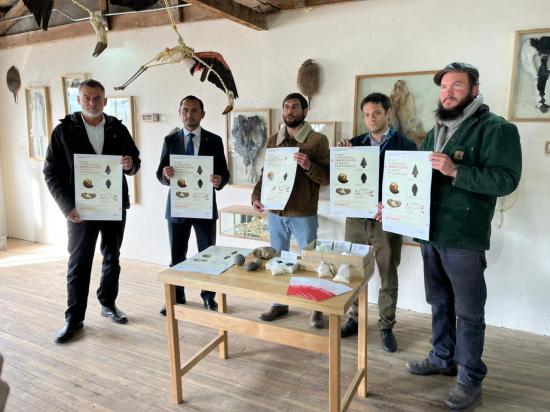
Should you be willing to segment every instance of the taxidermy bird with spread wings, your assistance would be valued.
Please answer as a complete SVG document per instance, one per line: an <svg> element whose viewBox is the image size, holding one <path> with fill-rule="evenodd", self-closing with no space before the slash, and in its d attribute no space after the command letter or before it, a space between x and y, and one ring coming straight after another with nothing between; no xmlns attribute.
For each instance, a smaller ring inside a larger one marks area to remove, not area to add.
<svg viewBox="0 0 550 412"><path fill-rule="evenodd" d="M141 66L136 73L132 76L122 85L114 88L117 90L123 90L144 72L149 68L169 64L190 62L192 66L190 69L191 76L196 72L202 71L200 79L202 81L207 80L226 93L228 99L228 103L222 114L226 114L233 109L234 100L238 95L234 79L231 70L221 54L212 51L204 52L196 52L191 48L186 45L176 27L175 22L168 5L167 0L163 0L170 18L171 24L178 37L178 45L172 48L167 48L159 53L152 59Z"/></svg>
<svg viewBox="0 0 550 412"><path fill-rule="evenodd" d="M73 3L89 13L90 22L96 34L96 45L93 54L94 57L99 56L107 46L107 39L106 28L104 24L101 12L97 11L93 12L80 3L75 0L71 0ZM23 0L24 4L34 16L39 27L41 26L44 31L48 29L49 20L53 9L54 0Z"/></svg>

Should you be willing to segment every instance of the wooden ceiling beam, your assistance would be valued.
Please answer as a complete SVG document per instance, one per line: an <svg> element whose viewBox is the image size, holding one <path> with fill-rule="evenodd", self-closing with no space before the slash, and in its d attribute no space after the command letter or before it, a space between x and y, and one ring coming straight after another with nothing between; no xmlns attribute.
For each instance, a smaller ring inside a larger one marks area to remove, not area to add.
<svg viewBox="0 0 550 412"><path fill-rule="evenodd" d="M20 0L5 14L4 18L6 19L18 17L28 14L28 9L24 4L22 0ZM0 22L0 36L4 35L12 27L19 21L17 20L12 20L10 21Z"/></svg>
<svg viewBox="0 0 550 412"><path fill-rule="evenodd" d="M253 29L261 31L267 30L267 19L265 14L256 11L232 0L188 0L192 5L206 10L220 17L225 18Z"/></svg>
<svg viewBox="0 0 550 412"><path fill-rule="evenodd" d="M6 36L0 37L0 50L9 48L25 46L60 40L62 40L95 34L88 20L69 24L59 26L49 27L48 31L38 30ZM159 11L143 13L110 16L111 31L121 31L133 29L168 25L169 21L168 17L164 9L159 9ZM211 20L219 17L200 8L186 7L185 16L185 22L196 21ZM8 22L0 23L0 29L2 24L8 24ZM25 6L25 14L27 10Z"/></svg>
<svg viewBox="0 0 550 412"><path fill-rule="evenodd" d="M19 0L0 0L0 7L10 7L14 5Z"/></svg>

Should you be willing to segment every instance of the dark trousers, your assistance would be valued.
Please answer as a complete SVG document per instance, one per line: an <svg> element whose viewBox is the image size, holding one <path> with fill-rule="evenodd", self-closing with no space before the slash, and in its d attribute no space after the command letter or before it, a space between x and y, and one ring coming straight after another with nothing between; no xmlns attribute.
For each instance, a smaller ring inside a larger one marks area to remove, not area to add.
<svg viewBox="0 0 550 412"><path fill-rule="evenodd" d="M383 231L382 227L382 223L371 219L353 218L347 218L345 226L345 240L355 243L366 244L371 245L374 252L374 256L381 280L381 285L378 298L379 316L378 326L380 330L387 329L392 329L396 321L396 307L398 296L398 267L400 263L403 240L401 235L389 232ZM358 300L356 299L352 304L347 314L350 319L358 320Z"/></svg>
<svg viewBox="0 0 550 412"><path fill-rule="evenodd" d="M459 365L458 381L464 384L475 386L479 386L487 373L487 368L481 358L483 352L485 331L484 310L487 294L484 272L486 266L485 251L432 246L423 244L421 249L423 258L426 297L427 301L432 307L432 350L429 355L430 360L441 367L446 367L454 363Z"/></svg>
<svg viewBox="0 0 550 412"><path fill-rule="evenodd" d="M98 301L104 306L113 306L117 297L120 271L119 259L120 249L123 239L126 214L123 210L122 221L86 221L79 223L68 222L68 251L70 255L68 264L67 281L68 307L65 313L66 322L77 323L83 321L85 317L93 260L98 236L101 232L100 250L103 256L101 281L97 293Z"/></svg>
<svg viewBox="0 0 550 412"><path fill-rule="evenodd" d="M216 220L210 219L197 219L187 218L181 223L172 223L168 221L168 227L169 239L171 250L171 261L170 266L174 266L186 259L188 248L188 244L192 228L194 229L197 241L198 252L201 252L216 243ZM201 297L207 300L214 299L216 292L206 291L201 291ZM176 289L176 300L181 301L185 295L183 287L178 286Z"/></svg>

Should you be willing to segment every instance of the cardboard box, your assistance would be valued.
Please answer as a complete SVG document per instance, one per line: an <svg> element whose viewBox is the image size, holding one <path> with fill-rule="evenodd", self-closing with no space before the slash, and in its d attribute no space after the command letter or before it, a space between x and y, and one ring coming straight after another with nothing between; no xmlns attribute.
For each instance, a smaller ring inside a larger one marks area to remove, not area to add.
<svg viewBox="0 0 550 412"><path fill-rule="evenodd" d="M373 259L372 252L372 247L367 255L359 256L360 255L342 254L337 252L319 251L315 250L316 241L312 241L301 252L300 266L305 270L315 270L322 260L323 261L330 263L334 266L335 271L337 271L340 265L345 263L349 264L351 275L355 277L359 276L364 277L366 270Z"/></svg>

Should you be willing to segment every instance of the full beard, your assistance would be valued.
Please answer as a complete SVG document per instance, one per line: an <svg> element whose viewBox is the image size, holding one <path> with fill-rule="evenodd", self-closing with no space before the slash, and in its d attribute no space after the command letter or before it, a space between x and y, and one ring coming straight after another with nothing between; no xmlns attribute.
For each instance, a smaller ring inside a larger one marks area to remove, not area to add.
<svg viewBox="0 0 550 412"><path fill-rule="evenodd" d="M290 128L295 128L301 125L303 122L305 118L306 117L298 117L291 121L286 119L287 118L283 118L285 125Z"/></svg>
<svg viewBox="0 0 550 412"><path fill-rule="evenodd" d="M468 107L475 97L470 89L470 91L468 94L458 105L451 109L445 109L440 100L436 111L436 115L439 120L444 121L454 120L460 117L463 113L466 107Z"/></svg>

